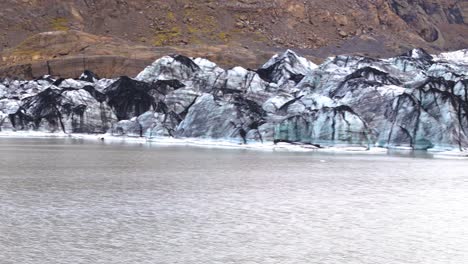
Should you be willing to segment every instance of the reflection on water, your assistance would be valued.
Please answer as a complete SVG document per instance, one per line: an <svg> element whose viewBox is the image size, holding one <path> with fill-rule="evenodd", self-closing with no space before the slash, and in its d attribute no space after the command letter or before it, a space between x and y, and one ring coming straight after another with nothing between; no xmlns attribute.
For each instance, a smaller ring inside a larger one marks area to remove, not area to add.
<svg viewBox="0 0 468 264"><path fill-rule="evenodd" d="M370 263L465 263L468 258L468 165L467 160L438 160L415 157L260 152L240 150L230 150L93 143L67 139L0 139L0 263Z"/></svg>

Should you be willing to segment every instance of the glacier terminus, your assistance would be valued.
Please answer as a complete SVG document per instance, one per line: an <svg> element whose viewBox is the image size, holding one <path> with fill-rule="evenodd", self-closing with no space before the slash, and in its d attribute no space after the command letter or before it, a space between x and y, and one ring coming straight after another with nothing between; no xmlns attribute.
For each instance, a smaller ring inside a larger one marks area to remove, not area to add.
<svg viewBox="0 0 468 264"><path fill-rule="evenodd" d="M432 55L421 49L414 49L394 58L380 59L360 56L342 55L329 58L322 65L317 65L290 50L273 57L257 70L236 67L226 70L203 58L191 58L180 55L165 56L157 60L133 78L125 76L114 79L102 79L90 71L85 71L78 79L64 79L47 76L34 80L4 79L0 81L0 130L5 131L38 131L56 133L110 134L114 136L128 136L152 138L195 138L236 142L243 144L274 142L305 145L316 148L347 146L370 148L375 147L423 150L455 150L464 151L468 149L468 49Z"/></svg>

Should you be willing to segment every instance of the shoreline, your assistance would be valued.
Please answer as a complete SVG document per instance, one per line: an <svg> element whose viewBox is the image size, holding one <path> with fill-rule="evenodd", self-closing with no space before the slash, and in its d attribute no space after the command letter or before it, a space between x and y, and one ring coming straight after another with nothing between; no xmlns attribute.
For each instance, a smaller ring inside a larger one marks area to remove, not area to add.
<svg viewBox="0 0 468 264"><path fill-rule="evenodd" d="M407 155L413 153L423 153L434 158L468 159L468 151L450 150L437 150L417 151L407 148L391 148L373 147L369 148L361 147L331 147L319 148L308 145L281 143L274 144L274 142L241 144L242 143L226 140L205 139L195 138L182 138L160 137L153 138L126 136L115 136L108 134L73 134L32 131L24 132L2 131L0 134L0 138L22 138L26 139L43 138L63 138L80 139L90 141L112 143L139 144L146 144L164 146L180 146L223 149L251 150L255 151L280 152L306 152L313 153L346 154L384 155L399 154Z"/></svg>

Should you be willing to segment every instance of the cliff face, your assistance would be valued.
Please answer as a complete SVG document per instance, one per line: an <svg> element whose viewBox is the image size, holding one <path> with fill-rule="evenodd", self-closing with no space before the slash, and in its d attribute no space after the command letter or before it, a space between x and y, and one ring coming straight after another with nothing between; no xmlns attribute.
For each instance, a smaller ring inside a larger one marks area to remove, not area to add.
<svg viewBox="0 0 468 264"><path fill-rule="evenodd" d="M340 53L359 53L376 56L387 56L399 54L412 47L422 47L431 52L464 48L468 46L468 2L461 0L377 0L373 1L355 0L311 0L307 1L287 0L258 1L254 0L213 0L199 1L179 0L175 1L149 0L5 0L0 2L0 42L2 53L2 76L20 71L24 76L35 77L48 70L46 61L53 60L52 70L59 75L69 76L82 71L82 64L76 62L78 57L82 60L91 60L103 76L111 77L122 74L133 74L145 64L164 54L179 53L191 56L205 56L225 67L240 64L247 67L258 67L261 62L280 49L293 48L317 62L330 55ZM110 56L116 65L109 64ZM52 31L61 33L43 34Z"/></svg>
<svg viewBox="0 0 468 264"><path fill-rule="evenodd" d="M389 1L392 10L416 32L420 36L427 42L443 47L456 47L458 45L467 45L466 40L466 26L468 22L468 2L452 0L451 1L431 0L418 0L414 1L394 0ZM449 42L455 41L454 44Z"/></svg>

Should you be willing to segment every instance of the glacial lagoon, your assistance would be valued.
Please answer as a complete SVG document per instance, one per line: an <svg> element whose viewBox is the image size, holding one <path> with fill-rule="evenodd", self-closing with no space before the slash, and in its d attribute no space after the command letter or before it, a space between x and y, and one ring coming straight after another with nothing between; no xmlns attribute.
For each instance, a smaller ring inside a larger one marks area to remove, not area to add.
<svg viewBox="0 0 468 264"><path fill-rule="evenodd" d="M148 144L120 144L71 139L23 139L0 138L0 259L2 263L270 263L363 263L367 264L390 263L464 263L468 258L468 209L468 160L448 159L433 159L424 154L380 155L308 153L199 148L180 146L155 146Z"/></svg>

